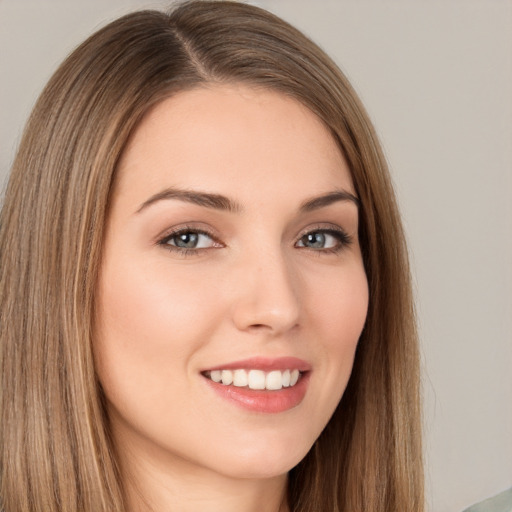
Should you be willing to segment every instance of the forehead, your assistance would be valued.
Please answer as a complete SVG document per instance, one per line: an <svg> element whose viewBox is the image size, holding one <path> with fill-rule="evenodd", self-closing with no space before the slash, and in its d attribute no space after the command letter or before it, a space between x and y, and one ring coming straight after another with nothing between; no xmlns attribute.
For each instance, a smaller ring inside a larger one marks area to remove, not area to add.
<svg viewBox="0 0 512 512"><path fill-rule="evenodd" d="M248 199L271 189L285 193L312 195L325 189L342 188L353 193L353 185L348 167L332 135L320 119L301 103L280 93L243 86L209 86L178 93L155 106L145 117L131 138L118 167L117 193L154 193L167 186L205 190Z"/></svg>

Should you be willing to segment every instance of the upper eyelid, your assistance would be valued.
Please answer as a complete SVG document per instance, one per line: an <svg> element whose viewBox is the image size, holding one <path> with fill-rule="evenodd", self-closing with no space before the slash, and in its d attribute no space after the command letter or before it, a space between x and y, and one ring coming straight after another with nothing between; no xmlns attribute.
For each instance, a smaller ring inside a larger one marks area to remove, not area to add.
<svg viewBox="0 0 512 512"><path fill-rule="evenodd" d="M167 229L157 236L158 239L169 237L180 234L180 233L193 232L206 235L214 238L217 236L213 230L209 228L205 228L191 225L185 225L179 227ZM332 231L344 233L348 232L342 227L333 223L319 223L314 225L304 228L295 236L299 238L309 233L319 231Z"/></svg>
<svg viewBox="0 0 512 512"><path fill-rule="evenodd" d="M319 223L308 226L300 231L297 237L299 239L305 235L309 233L322 231L327 232L335 232L343 234L350 236L347 230L341 226L334 223L328 222L326 223Z"/></svg>
<svg viewBox="0 0 512 512"><path fill-rule="evenodd" d="M228 246L223 237L219 235L217 231L208 226L200 225L194 225L194 222L190 222L165 230L155 238L155 245L166 245L165 242L171 238L180 234L189 232L202 234L211 238L214 242L223 246ZM294 245L303 237L310 233L319 232L330 232L342 235L349 240L348 242L352 241L353 237L348 231L337 223L329 222L316 222L305 227L294 235Z"/></svg>
<svg viewBox="0 0 512 512"><path fill-rule="evenodd" d="M321 229L315 229L304 232L304 234L297 238L300 240L306 236L313 233L325 233L332 236L338 236L348 241L352 241L352 236L346 231L342 229L326 228Z"/></svg>
<svg viewBox="0 0 512 512"><path fill-rule="evenodd" d="M155 238L155 242L158 244L167 239L171 238L180 234L189 232L201 234L208 236L213 240L217 242L222 243L219 238L213 230L208 228L196 226L188 225L184 225L177 227L168 229L163 231Z"/></svg>

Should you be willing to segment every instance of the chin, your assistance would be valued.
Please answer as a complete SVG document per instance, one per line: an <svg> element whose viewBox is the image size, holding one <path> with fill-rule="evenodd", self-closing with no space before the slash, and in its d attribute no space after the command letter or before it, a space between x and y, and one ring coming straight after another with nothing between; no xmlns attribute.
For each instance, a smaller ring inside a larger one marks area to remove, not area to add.
<svg viewBox="0 0 512 512"><path fill-rule="evenodd" d="M261 441L247 446L236 449L229 454L226 453L221 457L216 458L223 463L215 470L227 476L232 478L255 479L267 479L285 475L303 459L311 448L311 444L305 445L302 443L290 443L289 440L283 441L276 446L275 442L270 442L266 444Z"/></svg>

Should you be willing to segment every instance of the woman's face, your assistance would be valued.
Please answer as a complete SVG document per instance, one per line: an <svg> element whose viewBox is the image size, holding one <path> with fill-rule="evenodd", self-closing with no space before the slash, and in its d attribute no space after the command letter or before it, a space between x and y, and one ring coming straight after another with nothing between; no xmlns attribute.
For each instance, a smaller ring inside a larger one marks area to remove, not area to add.
<svg viewBox="0 0 512 512"><path fill-rule="evenodd" d="M99 378L105 393L112 429L122 457L176 469L210 471L230 477L259 478L283 475L303 458L325 426L341 398L351 372L355 350L366 316L368 301L367 283L358 240L358 208L348 167L329 132L314 114L296 101L278 93L234 86L214 86L185 91L159 104L145 118L131 139L120 163L108 221L98 287L95 356Z"/></svg>

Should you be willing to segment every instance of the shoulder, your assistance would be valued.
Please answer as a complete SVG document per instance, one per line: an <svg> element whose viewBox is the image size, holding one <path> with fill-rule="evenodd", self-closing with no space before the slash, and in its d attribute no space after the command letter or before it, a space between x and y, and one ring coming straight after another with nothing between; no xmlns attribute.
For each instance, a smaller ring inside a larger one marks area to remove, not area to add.
<svg viewBox="0 0 512 512"><path fill-rule="evenodd" d="M495 496L485 500L470 507L464 510L463 512L512 512L512 486L511 488Z"/></svg>

